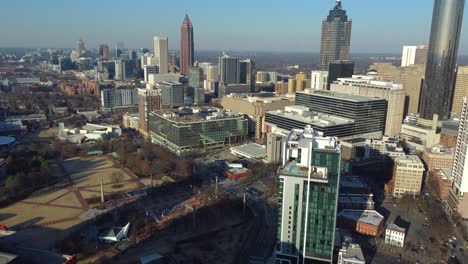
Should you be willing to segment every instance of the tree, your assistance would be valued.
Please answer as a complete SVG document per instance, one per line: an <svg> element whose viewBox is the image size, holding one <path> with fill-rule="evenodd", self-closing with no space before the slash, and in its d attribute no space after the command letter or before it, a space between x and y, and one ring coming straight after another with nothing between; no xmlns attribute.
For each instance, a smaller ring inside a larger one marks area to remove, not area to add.
<svg viewBox="0 0 468 264"><path fill-rule="evenodd" d="M119 172L115 171L117 172L113 172L111 176L111 181L113 185L111 186L114 188L118 188L120 183L123 179L124 177L122 173L123 172Z"/></svg>

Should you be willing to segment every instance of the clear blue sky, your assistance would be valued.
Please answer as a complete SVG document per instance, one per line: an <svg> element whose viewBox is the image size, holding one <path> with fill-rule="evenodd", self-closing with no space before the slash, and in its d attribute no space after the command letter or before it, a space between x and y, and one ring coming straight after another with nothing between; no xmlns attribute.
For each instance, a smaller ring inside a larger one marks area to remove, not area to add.
<svg viewBox="0 0 468 264"><path fill-rule="evenodd" d="M113 44L122 40L127 48L152 47L153 35L168 35L171 49L178 49L180 25L187 9L194 26L195 48L205 50L281 51L298 51L319 52L321 21L334 5L335 0L292 0L286 1L268 0L133 0L3 0L1 6L0 47L73 47L76 40L82 37L87 47L96 47L101 43ZM426 44L429 39L433 0L343 0L343 5L353 22L351 52L400 52L403 44ZM460 44L460 53L468 55L468 17L465 17Z"/></svg>

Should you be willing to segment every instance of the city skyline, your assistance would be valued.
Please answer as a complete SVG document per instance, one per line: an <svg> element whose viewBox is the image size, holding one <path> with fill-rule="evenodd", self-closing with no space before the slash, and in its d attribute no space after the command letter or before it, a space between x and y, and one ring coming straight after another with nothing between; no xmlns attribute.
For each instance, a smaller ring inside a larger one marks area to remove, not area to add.
<svg viewBox="0 0 468 264"><path fill-rule="evenodd" d="M113 44L123 40L128 48L151 47L151 40L154 35L169 36L171 50L178 50L180 19L187 11L197 30L197 37L194 50L280 51L319 52L321 21L335 1L331 0L314 3L303 1L297 1L289 6L270 7L279 14L283 14L286 19L279 19L266 15L262 3L251 3L249 9L240 9L241 4L224 3L222 7L209 0L200 4L183 1L175 3L152 3L148 1L140 1L145 8L134 14L128 12L128 6L120 2L110 5L105 1L94 3L91 10L87 0L77 3L72 11L65 3L53 0L46 10L41 4L28 0L22 0L3 4L8 11L4 18L8 26L0 28L0 34L11 37L0 40L0 47L26 47L30 48L41 47L68 48L73 47L76 40L82 38L87 47L95 48L102 43ZM374 1L366 0L360 1L348 0L343 2L353 22L353 36L351 44L351 53L371 52L376 53L400 53L403 45L419 45L428 43L433 5L432 1L415 0L410 2L399 0L380 3L376 6ZM468 54L468 36L465 25L461 33L460 54ZM114 17L123 17L117 20L103 19L103 9ZM156 16L149 14L163 7L165 11ZM21 13L21 24L13 22ZM86 20L80 14L86 11ZM240 19L239 14L250 19ZM21 8L27 5L31 7L27 9ZM394 13L400 15L395 19ZM249 42L242 41L249 38Z"/></svg>

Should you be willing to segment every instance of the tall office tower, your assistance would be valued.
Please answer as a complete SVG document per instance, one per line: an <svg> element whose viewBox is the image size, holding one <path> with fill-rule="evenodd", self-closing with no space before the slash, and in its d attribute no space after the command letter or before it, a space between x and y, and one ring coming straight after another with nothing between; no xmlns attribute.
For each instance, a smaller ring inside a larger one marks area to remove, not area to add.
<svg viewBox="0 0 468 264"><path fill-rule="evenodd" d="M169 54L168 53L168 39L169 38L165 37L156 36L155 38L154 36L154 55L157 59L157 64L159 67L159 73L162 74L167 74L169 71L169 63L168 58Z"/></svg>
<svg viewBox="0 0 468 264"><path fill-rule="evenodd" d="M234 57L229 56L225 54L224 55L223 57L219 57L219 82L225 85L235 84L239 84L240 82L240 66L239 59Z"/></svg>
<svg viewBox="0 0 468 264"><path fill-rule="evenodd" d="M216 65L210 65L206 68L208 69L205 71L206 76L206 80L213 82L217 82L219 79L219 67Z"/></svg>
<svg viewBox="0 0 468 264"><path fill-rule="evenodd" d="M177 66L177 54L176 56L175 52L171 52L170 54L169 52L169 63L170 65L174 65Z"/></svg>
<svg viewBox="0 0 468 264"><path fill-rule="evenodd" d="M432 21L431 33L429 47L424 86L422 91L421 110L420 114L423 119L431 120L434 114L438 114L441 120L449 120L452 103L453 89L456 72L456 63L464 10L465 0L435 0Z"/></svg>
<svg viewBox="0 0 468 264"><path fill-rule="evenodd" d="M240 61L240 83L242 84L246 84L250 86L253 92L255 88L256 77L255 74L255 61L251 60L252 59L248 59L246 60Z"/></svg>
<svg viewBox="0 0 468 264"><path fill-rule="evenodd" d="M449 197L448 202L450 209L459 213L464 220L468 219L468 98L464 97L462 101L462 109L460 117L460 123L455 154L452 171L453 182L453 186L449 193Z"/></svg>
<svg viewBox="0 0 468 264"><path fill-rule="evenodd" d="M161 82L163 83L158 83L157 85L161 90L161 106L163 107L167 107L171 108L184 106L184 89L183 84L174 82Z"/></svg>
<svg viewBox="0 0 468 264"><path fill-rule="evenodd" d="M283 151L282 168L280 173L278 227L276 252L277 262L286 263L316 263L321 262L331 263L333 256L339 181L340 175L341 149L336 137L325 137L307 126L304 130L296 129L292 130L285 141Z"/></svg>
<svg viewBox="0 0 468 264"><path fill-rule="evenodd" d="M457 70L456 80L454 93L453 100L452 111L452 116L457 118L460 116L462 107L462 101L463 97L467 97L468 95L468 66L459 66Z"/></svg>
<svg viewBox="0 0 468 264"><path fill-rule="evenodd" d="M101 58L101 60L109 60L109 46L107 44L103 44L99 46L99 58Z"/></svg>
<svg viewBox="0 0 468 264"><path fill-rule="evenodd" d="M404 67L413 65L417 64L421 64L425 65L427 61L428 50L428 46L422 45L420 46L404 46L403 49L401 67Z"/></svg>
<svg viewBox="0 0 468 264"><path fill-rule="evenodd" d="M84 43L82 39L79 39L76 43L76 52L77 52L79 56L83 55L85 51L85 48Z"/></svg>
<svg viewBox="0 0 468 264"><path fill-rule="evenodd" d="M267 137L267 147L266 145L267 153L267 159L266 159L268 164L280 164L282 161L281 156L282 158L282 153L283 141L284 137L278 134L273 133L269 133Z"/></svg>
<svg viewBox="0 0 468 264"><path fill-rule="evenodd" d="M114 79L122 81L126 79L126 74L125 61L119 59L115 61L115 75Z"/></svg>
<svg viewBox="0 0 468 264"><path fill-rule="evenodd" d="M327 71L312 71L311 74L311 89L316 90L327 90L328 88L328 80L329 72Z"/></svg>
<svg viewBox="0 0 468 264"><path fill-rule="evenodd" d="M390 63L375 63L369 67L371 68L369 69L377 71L378 75L387 80L402 84L408 98L407 102L405 106L405 110L404 115L407 116L408 114L415 113L413 114L419 113L419 106L421 91L422 84L424 77L424 65L414 65L403 67L396 67Z"/></svg>
<svg viewBox="0 0 468 264"><path fill-rule="evenodd" d="M352 21L348 17L345 10L342 7L341 0L336 0L336 4L327 17L322 23L321 43L320 60L320 70L328 70L329 65L332 61L339 60L349 60Z"/></svg>
<svg viewBox="0 0 468 264"><path fill-rule="evenodd" d="M330 89L331 92L356 95L379 98L387 100L388 104L386 120L386 124L385 135L392 137L396 136L400 133L404 116L405 100L406 94L403 85L394 83L390 81L385 81L380 77L376 75L370 75L366 76L360 75L353 75L353 78L340 78L331 84Z"/></svg>
<svg viewBox="0 0 468 264"><path fill-rule="evenodd" d="M159 72L159 67L156 65L146 65L143 67L144 73L144 79L145 83L148 83L149 81L149 76L153 74L158 74Z"/></svg>
<svg viewBox="0 0 468 264"><path fill-rule="evenodd" d="M188 67L194 65L194 48L193 31L193 27L188 15L186 15L182 24L181 29L181 39L180 60L180 64L181 72L184 76L188 74Z"/></svg>
<svg viewBox="0 0 468 264"><path fill-rule="evenodd" d="M328 73L328 80L327 89L331 88L330 87L330 84L337 80L339 78L344 78L351 77L354 73L354 62L350 61L333 61L329 64Z"/></svg>
<svg viewBox="0 0 468 264"><path fill-rule="evenodd" d="M161 90L157 89L138 89L138 98L139 120L139 128L140 132L147 136L149 131L148 125L149 119L148 119L150 111L161 110Z"/></svg>
<svg viewBox="0 0 468 264"><path fill-rule="evenodd" d="M198 67L189 67L188 72L188 83L189 87L194 88L198 88L203 87L204 76L203 69Z"/></svg>

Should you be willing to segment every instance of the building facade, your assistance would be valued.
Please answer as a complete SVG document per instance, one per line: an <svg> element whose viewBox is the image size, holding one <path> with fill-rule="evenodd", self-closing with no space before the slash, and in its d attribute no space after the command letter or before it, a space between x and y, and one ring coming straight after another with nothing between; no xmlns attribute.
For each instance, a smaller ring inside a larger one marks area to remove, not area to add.
<svg viewBox="0 0 468 264"><path fill-rule="evenodd" d="M420 194L422 186L422 182L425 170L424 165L420 159L416 156L408 155L409 156L394 158L394 166L392 178L390 182L386 184L385 188L386 192L397 198L401 197L406 194L416 196Z"/></svg>
<svg viewBox="0 0 468 264"><path fill-rule="evenodd" d="M341 160L340 147L336 138L324 137L309 127L291 131L284 143L282 169L280 173L279 204L276 256L279 263L314 263L318 261L332 263L336 221L336 212L338 193L338 184L340 176L340 164Z"/></svg>
<svg viewBox="0 0 468 264"><path fill-rule="evenodd" d="M328 90L328 78L329 72L327 71L312 71L311 74L311 89L316 90Z"/></svg>
<svg viewBox="0 0 468 264"><path fill-rule="evenodd" d="M201 108L189 108L160 110L151 112L150 117L149 124L152 142L163 145L176 154L181 156L195 152L201 152L236 144L244 143L247 139L247 120L240 114L209 107Z"/></svg>
<svg viewBox="0 0 468 264"><path fill-rule="evenodd" d="M421 46L405 46L403 47L402 58L401 67L405 67L417 64L425 65L427 61L428 50L428 46L424 45L419 45Z"/></svg>
<svg viewBox="0 0 468 264"><path fill-rule="evenodd" d="M452 117L459 117L461 114L462 105L463 97L467 97L468 95L468 66L458 66L457 71L455 87L453 99L452 110Z"/></svg>
<svg viewBox="0 0 468 264"><path fill-rule="evenodd" d="M183 84L175 82L161 82L163 83L158 83L157 86L161 91L161 107L167 107L171 108L184 106L184 88Z"/></svg>
<svg viewBox="0 0 468 264"><path fill-rule="evenodd" d="M421 117L427 120L431 120L434 114L438 114L441 120L445 120L449 119L452 105L453 87L455 83L457 56L464 11L465 0L435 0L434 5L427 63L424 86L422 92L421 108L420 111Z"/></svg>
<svg viewBox="0 0 468 264"><path fill-rule="evenodd" d="M340 78L331 84L330 91L333 92L357 95L385 99L388 103L385 130L385 135L392 137L397 135L401 132L401 128L404 117L405 98L406 94L401 84L396 84L390 81L383 81L379 76L373 76L353 75L353 78Z"/></svg>
<svg viewBox="0 0 468 264"><path fill-rule="evenodd" d="M157 64L159 68L159 73L164 74L170 73L169 72L169 59L168 38L166 37L157 36L155 37L154 38L154 57L156 58Z"/></svg>
<svg viewBox="0 0 468 264"><path fill-rule="evenodd" d="M322 23L321 43L320 56L320 70L329 71L329 65L332 61L341 60L349 60L352 21L348 17L345 10L342 8L341 1L337 0L334 8L330 11L328 16Z"/></svg>
<svg viewBox="0 0 468 264"><path fill-rule="evenodd" d="M240 63L238 58L227 56L229 55L223 55L225 56L219 58L219 82L225 85L236 84L240 84Z"/></svg>
<svg viewBox="0 0 468 264"><path fill-rule="evenodd" d="M387 227L385 233L385 243L393 245L400 247L404 247L405 235L406 231L405 229L400 227L393 223L390 223Z"/></svg>
<svg viewBox="0 0 468 264"><path fill-rule="evenodd" d="M138 89L138 101L139 123L139 130L143 135L148 136L149 128L148 129L149 113L152 111L161 109L161 91L158 89Z"/></svg>
<svg viewBox="0 0 468 264"><path fill-rule="evenodd" d="M181 29L181 33L180 66L181 72L184 76L188 74L188 68L194 64L194 45L193 26L188 15L186 15L182 24Z"/></svg>
<svg viewBox="0 0 468 264"><path fill-rule="evenodd" d="M424 149L423 156L422 154L422 159L426 165L427 170L429 173L433 173L440 169L447 169L452 168L454 156L454 152L453 149L447 148L443 146L439 145L435 145Z"/></svg>

